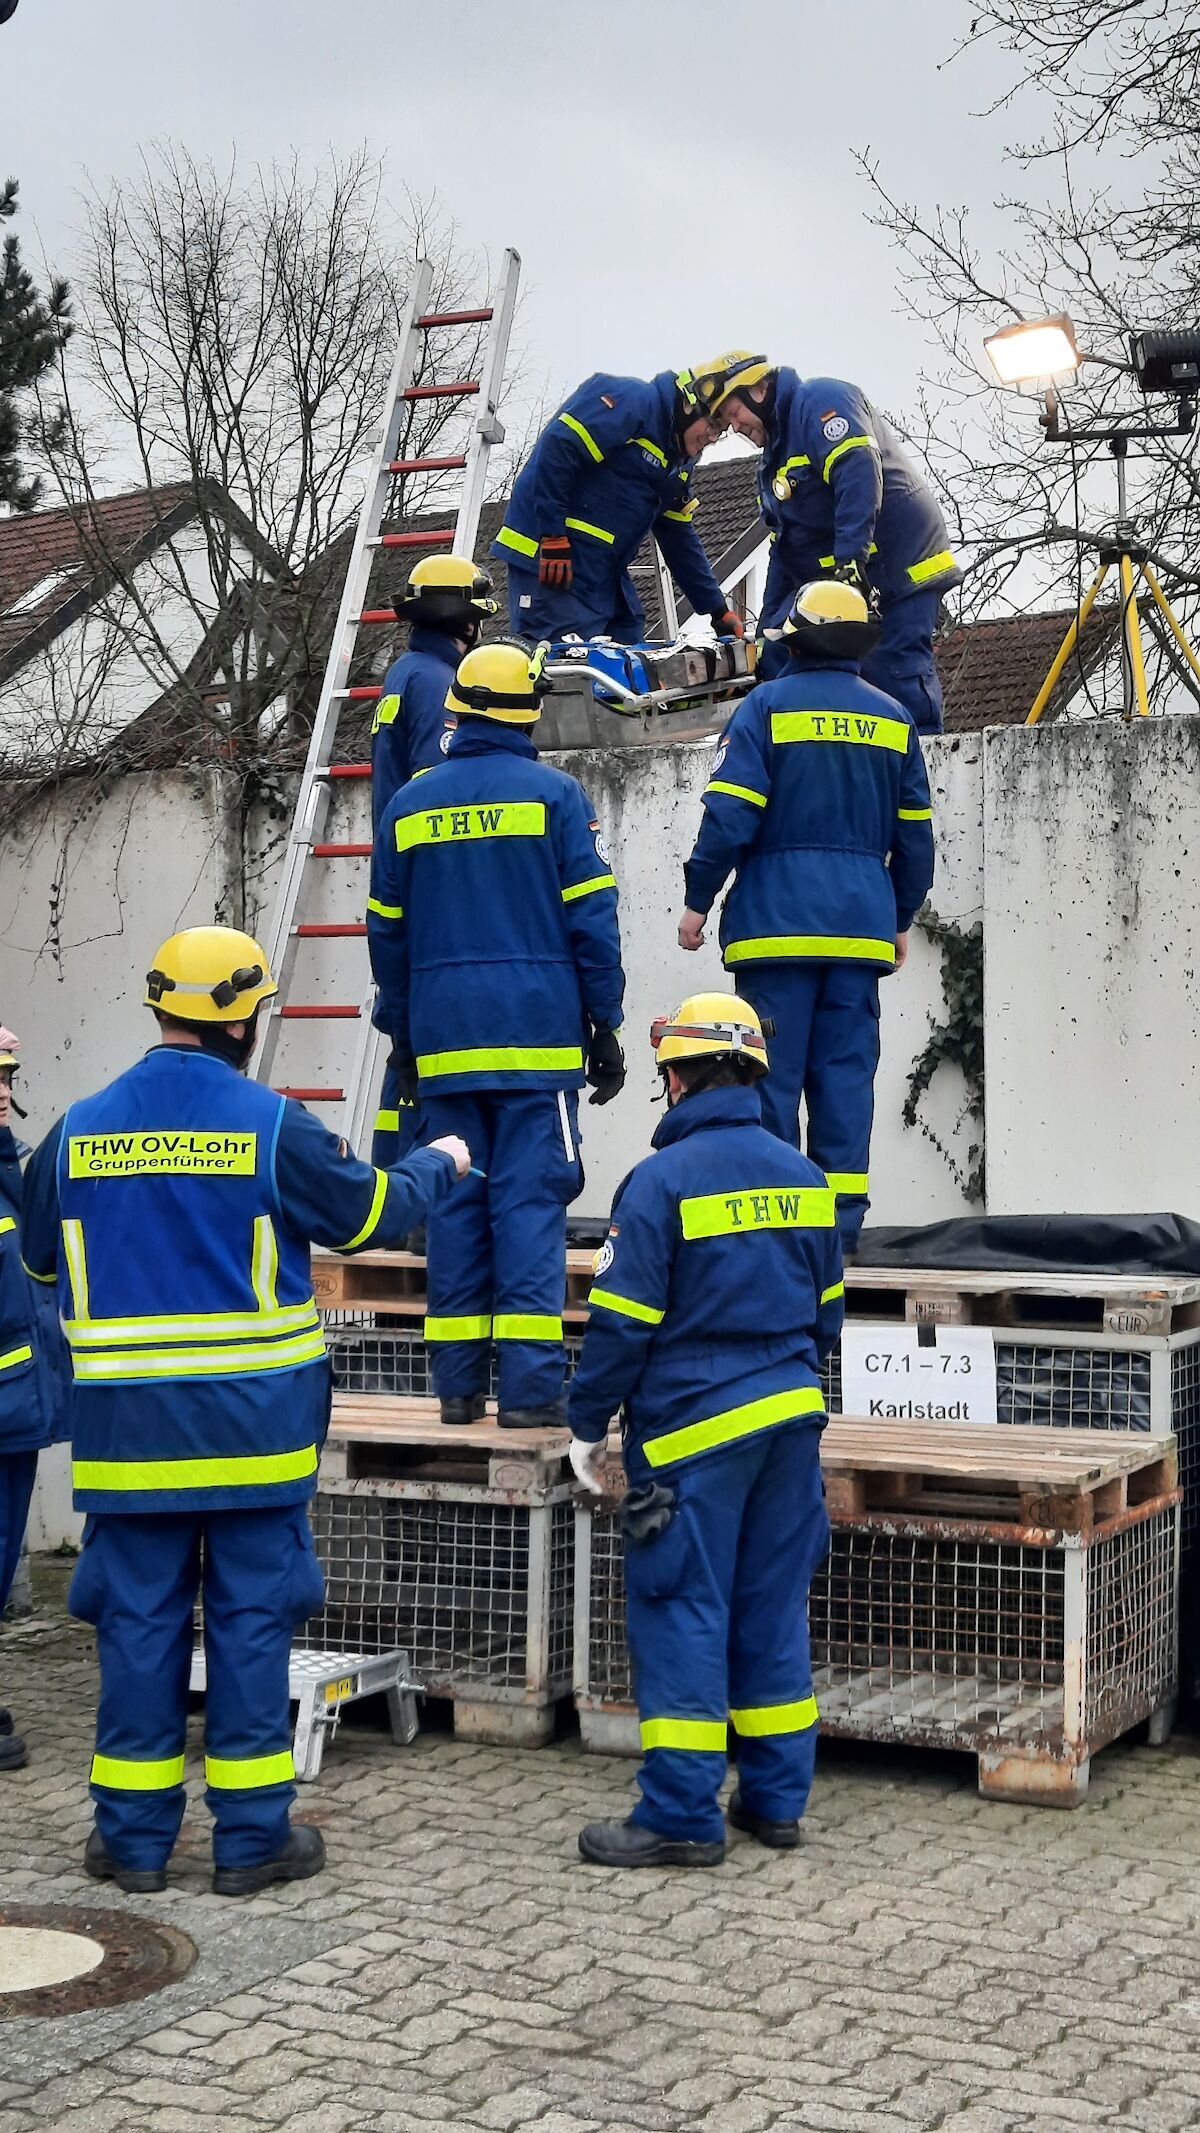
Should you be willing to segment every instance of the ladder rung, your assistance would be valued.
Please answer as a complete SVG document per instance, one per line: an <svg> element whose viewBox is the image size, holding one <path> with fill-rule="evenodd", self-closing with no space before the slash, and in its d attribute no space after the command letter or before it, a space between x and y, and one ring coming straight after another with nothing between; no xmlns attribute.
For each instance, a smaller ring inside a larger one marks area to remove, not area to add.
<svg viewBox="0 0 1200 2133"><path fill-rule="evenodd" d="M344 1101L344 1090L296 1087L276 1087L275 1093L302 1101L339 1103Z"/></svg>
<svg viewBox="0 0 1200 2133"><path fill-rule="evenodd" d="M379 535L366 546L394 549L430 548L437 546L451 546L454 536L454 528L450 528L421 533L403 533Z"/></svg>
<svg viewBox="0 0 1200 2133"><path fill-rule="evenodd" d="M365 609L356 617L350 618L353 623L360 625L381 625L394 624L397 619L394 608Z"/></svg>
<svg viewBox="0 0 1200 2133"><path fill-rule="evenodd" d="M312 853L314 857L334 857L371 856L375 847L370 843L349 843L345 844L313 844Z"/></svg>
<svg viewBox="0 0 1200 2133"><path fill-rule="evenodd" d="M480 390L478 381L457 381L452 383L420 386L413 386L403 389L400 395L401 400L410 401L469 396L477 394Z"/></svg>
<svg viewBox="0 0 1200 2133"><path fill-rule="evenodd" d="M332 779L341 778L357 779L368 778L372 775L372 767L370 763L326 766L319 774Z"/></svg>
<svg viewBox="0 0 1200 2133"><path fill-rule="evenodd" d="M279 1012L281 1019L358 1019L362 1010L356 1006L343 1006L295 1005L282 1007Z"/></svg>
<svg viewBox="0 0 1200 2133"><path fill-rule="evenodd" d="M356 701L376 701L383 695L382 685L361 685L331 692L334 698Z"/></svg>
<svg viewBox="0 0 1200 2133"><path fill-rule="evenodd" d="M422 330L430 330L440 327L470 323L481 323L490 321L493 317L493 308L489 307L455 312L428 314L419 318L416 323Z"/></svg>
<svg viewBox="0 0 1200 2133"><path fill-rule="evenodd" d="M387 471L392 474L400 474L456 470L466 468L467 460L465 454L442 457L429 457L413 459L399 459L388 463Z"/></svg>
<svg viewBox="0 0 1200 2133"><path fill-rule="evenodd" d="M326 938L365 937L367 929L364 922L354 923L300 923L291 930L296 938Z"/></svg>

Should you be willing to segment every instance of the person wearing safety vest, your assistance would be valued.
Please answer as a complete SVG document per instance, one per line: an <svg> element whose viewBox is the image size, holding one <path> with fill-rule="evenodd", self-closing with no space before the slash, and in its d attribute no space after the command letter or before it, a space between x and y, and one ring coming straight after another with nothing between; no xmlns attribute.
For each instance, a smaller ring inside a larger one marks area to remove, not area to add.
<svg viewBox="0 0 1200 2133"><path fill-rule="evenodd" d="M217 1894L234 1896L317 1873L325 1861L320 1831L288 1823L294 1792L288 1705L288 1657L293 1628L321 1605L323 1585L306 1517L330 1410L330 1370L309 1272L309 1239L341 1252L401 1244L416 1218L451 1189L470 1161L460 1140L438 1141L390 1172L367 1166L297 1104L246 1078L260 1005L277 991L262 948L246 934L219 925L186 930L163 943L147 976L145 998L159 1025L160 1043L105 1089L72 1105L35 1152L27 1173L23 1249L35 1278L55 1282L72 1365L73 1500L87 1522L68 1604L97 1634L102 1683L91 1782L96 1821L83 1858L86 1872L136 1894L161 1889L182 1818L193 1609L202 1591L207 1668L205 1761Z"/></svg>
<svg viewBox="0 0 1200 2133"><path fill-rule="evenodd" d="M500 640L467 653L445 701L458 722L444 763L401 790L383 818L374 854L366 927L378 992L375 1020L392 1044L406 1091L420 1101L425 1130L469 1138L477 1173L428 1224L428 1316L425 1323L443 1422L469 1423L483 1416L494 1341L498 1364L500 1424L519 1428L562 1424L566 1207L582 1188L577 1093L586 1079L598 1104L615 1097L625 1078L619 1033L623 999L616 884L600 823L577 780L540 762L530 736L546 686L542 671L547 647Z"/></svg>
<svg viewBox="0 0 1200 2133"><path fill-rule="evenodd" d="M8 1602L18 1568L40 1451L65 1435L66 1357L52 1291L30 1281L21 1261L22 1160L30 1151L12 1132L13 1082L19 1068L19 1041L13 1032L0 1025L0 1618ZM22 1768L28 1752L7 1708L0 1708L0 1772Z"/></svg>
<svg viewBox="0 0 1200 2133"><path fill-rule="evenodd" d="M932 648L942 597L963 578L949 545L945 521L932 491L901 447L894 430L857 386L831 378L802 379L793 368L771 366L763 356L736 350L726 357L717 390L707 403L714 414L763 452L758 476L762 513L772 544L759 629L767 634L758 669L766 680L787 667L787 653L776 637L797 587L825 572L877 595L883 631L863 670L866 681L902 702L920 733L942 731L942 694Z"/></svg>
<svg viewBox="0 0 1200 2133"><path fill-rule="evenodd" d="M450 728L445 706L446 693L461 657L478 641L485 621L499 612L491 576L466 556L439 553L420 559L409 574L406 596L395 603L396 618L411 624L407 648L386 672L372 727L372 832L374 836L391 799L410 779L441 761ZM406 1155L418 1133L417 1105L401 1100L395 1066L389 1061L385 1067L372 1142L372 1162L386 1168Z"/></svg>
<svg viewBox="0 0 1200 2133"><path fill-rule="evenodd" d="M874 1078L879 1058L879 977L902 967L912 920L932 884L934 856L930 795L919 739L906 708L860 679L859 668L879 633L860 591L827 579L800 589L783 632L791 657L787 672L750 690L738 706L714 755L697 841L684 870L686 903L677 937L690 952L703 942L705 919L731 870L737 873L722 910L720 936L724 964L761 1016L774 1022L773 1071L762 1098L764 1122L783 1139L798 1141L801 1097L807 1112L807 1150L836 1192L843 1249L853 1250L867 1209Z"/></svg>
<svg viewBox="0 0 1200 2133"><path fill-rule="evenodd" d="M794 1847L813 1776L817 1724L806 1616L808 1586L829 1542L818 1450L824 1415L818 1372L841 1332L844 1290L833 1195L817 1166L763 1128L759 1091L770 1066L761 1021L747 1001L708 992L689 999L650 1033L670 1107L653 1135L654 1153L636 1166L616 1192L608 1238L597 1257L581 1359L569 1393L570 1463L585 1487L599 1491L610 1419L623 1409L622 1450L628 1488L622 1505L629 1642L642 1743L641 1799L626 1822L589 1824L578 1838L583 1859L606 1867L715 1866L725 1855L725 1827L719 1802L730 1723L737 1737L739 1787L728 1806L730 1823L773 1849Z"/></svg>
<svg viewBox="0 0 1200 2133"><path fill-rule="evenodd" d="M696 459L722 428L699 395L702 383L715 390L720 374L706 364L696 371L662 372L649 381L596 373L571 394L547 424L517 479L491 554L508 566L510 627L523 635L554 640L605 636L626 644L644 641L648 623L629 568L646 538L650 536L693 610L709 616L718 635L741 637L745 626L731 608L715 577L693 522L697 507L693 486Z"/></svg>

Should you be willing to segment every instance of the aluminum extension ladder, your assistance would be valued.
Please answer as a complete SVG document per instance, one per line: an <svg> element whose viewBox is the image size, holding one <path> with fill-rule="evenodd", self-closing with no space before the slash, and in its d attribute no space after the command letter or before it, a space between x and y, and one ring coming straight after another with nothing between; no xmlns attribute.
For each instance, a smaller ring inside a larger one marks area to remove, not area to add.
<svg viewBox="0 0 1200 2133"><path fill-rule="evenodd" d="M379 549L425 553L441 548L473 556L491 448L505 437L498 413L520 270L519 254L511 248L505 252L497 296L490 306L448 313L427 312L433 269L428 259L417 264L389 382L382 433L374 458L351 555L287 848L267 945L278 988L251 1071L256 1080L273 1080L286 1024L297 1022L356 1022L352 1059L343 1081L308 1087L277 1081L281 1092L315 1105L341 1105L340 1132L357 1151L366 1139L380 1040L370 1021L375 992L363 957L358 1004L320 1004L294 994L298 973L312 956L301 944L334 940L365 940L365 919L308 921L305 913L323 863L371 856L371 843L323 841L335 780L370 780L370 764L333 763L339 715L347 704L378 700L381 686L352 686L350 676L360 628L393 624L393 610L365 607L374 556ZM443 531L386 533L382 530L392 483L396 476L462 471L456 525ZM478 411L465 452L449 456L397 458L402 425L414 402L477 399ZM438 328L490 323L480 379L417 383L427 352L426 336Z"/></svg>

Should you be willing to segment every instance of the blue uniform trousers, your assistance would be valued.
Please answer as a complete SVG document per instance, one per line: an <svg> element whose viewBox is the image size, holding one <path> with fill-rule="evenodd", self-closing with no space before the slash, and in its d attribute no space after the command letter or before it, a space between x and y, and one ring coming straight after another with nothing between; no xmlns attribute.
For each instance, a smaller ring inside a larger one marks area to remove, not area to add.
<svg viewBox="0 0 1200 2133"><path fill-rule="evenodd" d="M562 1398L565 1368L561 1318L565 1294L566 1207L582 1188L575 1093L545 1090L431 1095L422 1099L423 1126L429 1138L460 1134L486 1178L468 1177L427 1218L428 1312L425 1335L431 1346L434 1387L440 1399L468 1397L488 1390L492 1341L496 1346L500 1408L542 1407Z"/></svg>
<svg viewBox="0 0 1200 2133"><path fill-rule="evenodd" d="M861 666L862 679L899 701L909 711L919 734L935 734L943 731L943 699L933 651L933 638L943 595L937 589L883 604L881 640ZM772 639L763 642L756 671L758 681L772 680L787 672L792 660L785 640Z"/></svg>
<svg viewBox="0 0 1200 2133"><path fill-rule="evenodd" d="M558 641L571 633L585 639L604 635L626 645L645 641L646 615L626 574L613 572L600 579L586 580L578 571L570 588L552 588L540 585L536 571L508 564L510 624L515 633L532 640Z"/></svg>
<svg viewBox="0 0 1200 2133"><path fill-rule="evenodd" d="M837 1195L837 1223L844 1250L855 1245L869 1204L867 1179L879 1040L879 973L849 963L814 964L796 962L738 966L738 992L775 1025L776 1033L767 1043L771 1071L759 1085L764 1125L782 1139L799 1146L799 1105L803 1097L807 1119L805 1153L824 1171Z"/></svg>
<svg viewBox="0 0 1200 2133"><path fill-rule="evenodd" d="M35 1449L5 1454L0 1450L0 1617L6 1607L18 1567L36 1472L38 1454Z"/></svg>
<svg viewBox="0 0 1200 2133"><path fill-rule="evenodd" d="M410 1152L418 1136L420 1121L420 1106L401 1098L399 1077L392 1065L385 1066L380 1094L380 1102L372 1137L371 1161L378 1168L389 1168L403 1160Z"/></svg>
<svg viewBox="0 0 1200 2133"><path fill-rule="evenodd" d="M324 1588L303 1504L276 1509L90 1517L70 1593L70 1612L96 1627L101 1683L91 1789L97 1827L112 1858L133 1871L152 1871L166 1866L186 1809L183 1775L194 1604L202 1588L207 1672L205 1731L207 1803L214 1820L214 1863L230 1867L263 1863L285 1845L293 1793L287 1664L294 1627L321 1606Z"/></svg>
<svg viewBox="0 0 1200 2133"><path fill-rule="evenodd" d="M802 1816L813 1779L817 1732L807 1625L807 1588L828 1547L829 1528L819 1464L819 1428L802 1423L781 1426L654 1477L675 1491L675 1512L665 1534L625 1550L629 1642L644 1754L633 1821L671 1838L704 1842L721 1839L724 1827L718 1796L726 1768L726 1721L737 1734L739 1789L748 1809L775 1821Z"/></svg>

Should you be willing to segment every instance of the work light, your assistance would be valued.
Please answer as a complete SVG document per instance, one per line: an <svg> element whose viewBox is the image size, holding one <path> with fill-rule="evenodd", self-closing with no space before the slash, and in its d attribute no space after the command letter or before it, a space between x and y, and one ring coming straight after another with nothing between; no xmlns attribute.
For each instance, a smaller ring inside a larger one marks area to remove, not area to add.
<svg viewBox="0 0 1200 2133"><path fill-rule="evenodd" d="M984 345L999 383L1008 386L1036 383L1070 375L1078 371L1082 359L1076 343L1073 322L1067 314L1063 313L1041 320L1019 321L985 338Z"/></svg>

